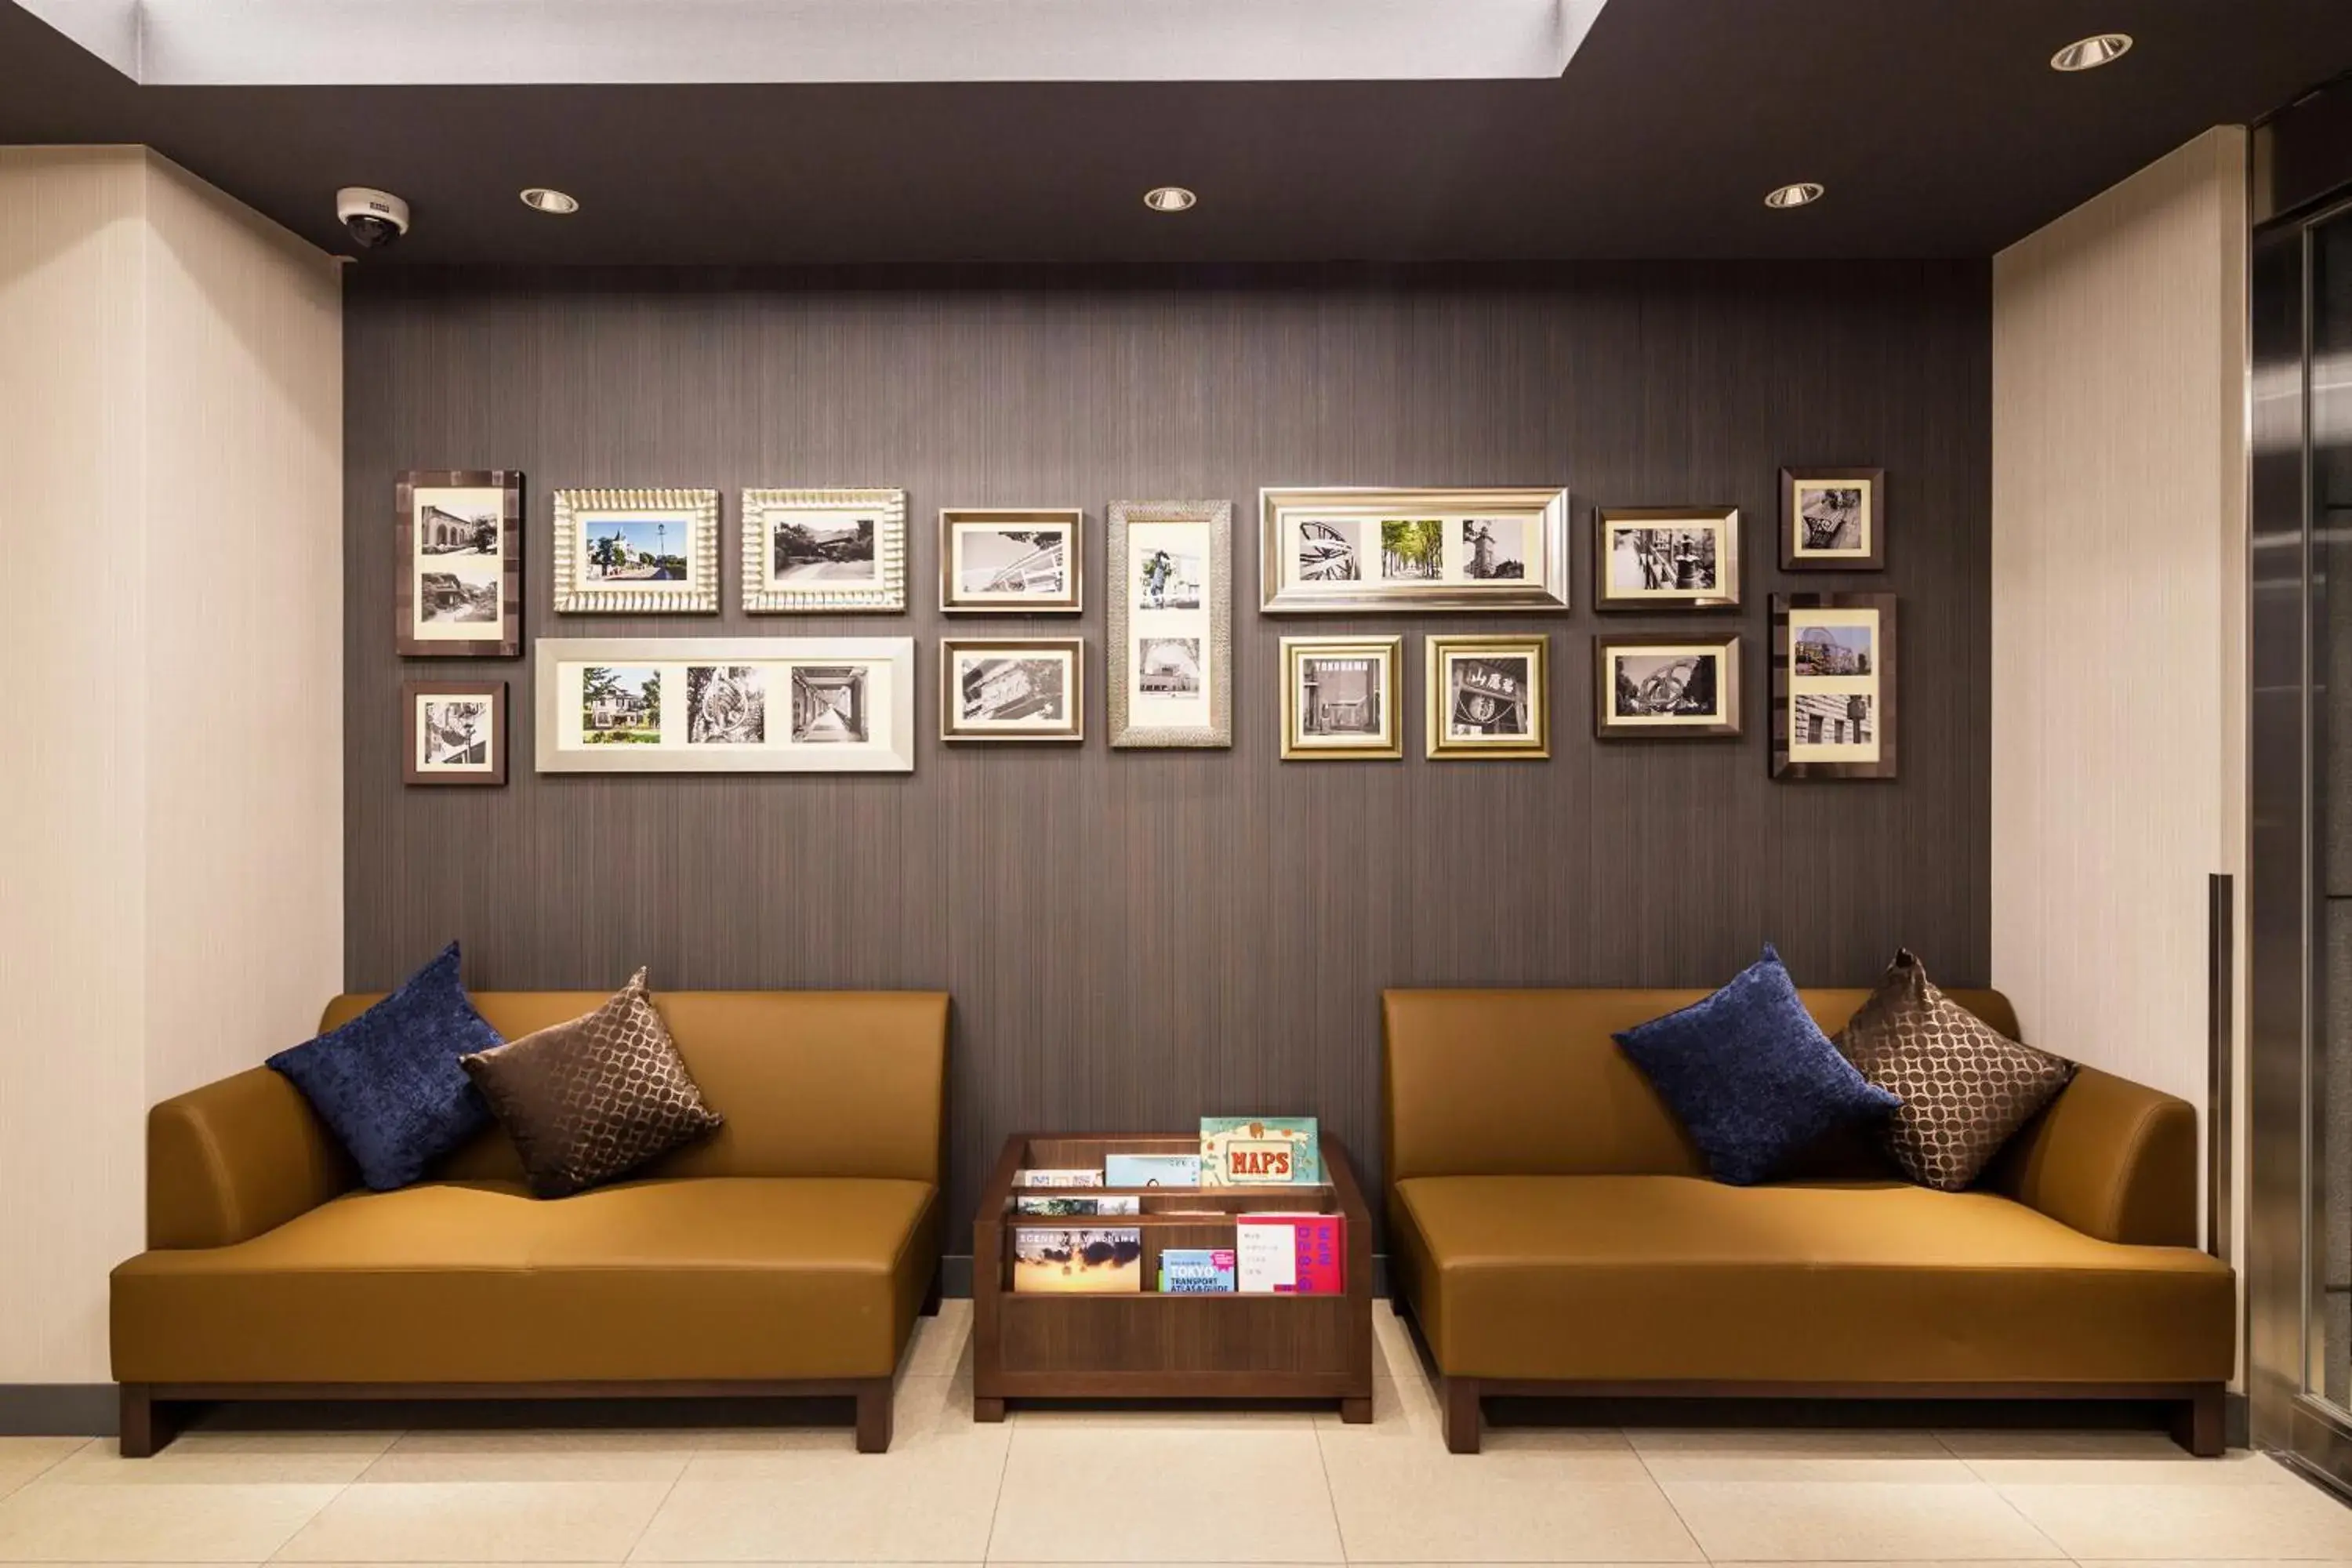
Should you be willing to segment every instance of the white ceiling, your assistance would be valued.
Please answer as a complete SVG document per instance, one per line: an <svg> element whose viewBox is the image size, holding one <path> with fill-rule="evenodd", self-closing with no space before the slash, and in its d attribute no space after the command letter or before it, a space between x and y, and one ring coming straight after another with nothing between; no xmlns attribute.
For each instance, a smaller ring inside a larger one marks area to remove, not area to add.
<svg viewBox="0 0 2352 1568"><path fill-rule="evenodd" d="M150 85L325 85L1431 79L1559 77L1607 0L24 0L25 6L134 80Z"/></svg>

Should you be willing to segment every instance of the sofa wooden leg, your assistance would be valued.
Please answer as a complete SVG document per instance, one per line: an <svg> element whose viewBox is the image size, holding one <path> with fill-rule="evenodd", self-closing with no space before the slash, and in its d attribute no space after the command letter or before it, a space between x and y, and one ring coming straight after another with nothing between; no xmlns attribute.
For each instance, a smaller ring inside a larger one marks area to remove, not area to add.
<svg viewBox="0 0 2352 1568"><path fill-rule="evenodd" d="M2225 1385L2217 1383L2199 1385L2192 1396L2178 1403L2172 1416L2172 1434L2177 1444L2198 1458L2221 1458L2226 1447L2225 1413Z"/></svg>
<svg viewBox="0 0 2352 1568"><path fill-rule="evenodd" d="M937 1317L941 1310L943 1297L943 1268L936 1264L926 1294L919 1310L921 1315L927 1317Z"/></svg>
<svg viewBox="0 0 2352 1568"><path fill-rule="evenodd" d="M1443 1379L1443 1418L1445 1444L1450 1453L1475 1454L1480 1452L1481 1425L1479 1385L1475 1379L1448 1376Z"/></svg>
<svg viewBox="0 0 2352 1568"><path fill-rule="evenodd" d="M172 1406L152 1398L148 1384L127 1384L120 1385L119 1447L121 1457L128 1458L148 1458L169 1443L175 1434L172 1420Z"/></svg>
<svg viewBox="0 0 2352 1568"><path fill-rule="evenodd" d="M1341 1398L1339 1411L1343 1425L1365 1425L1373 1422L1373 1402L1370 1398Z"/></svg>
<svg viewBox="0 0 2352 1568"><path fill-rule="evenodd" d="M876 1454L887 1452L892 1436L893 1380L886 1378L860 1380L856 1395L856 1444L857 1452Z"/></svg>
<svg viewBox="0 0 2352 1568"><path fill-rule="evenodd" d="M975 1423L996 1424L1006 1420L1006 1402L1002 1398L993 1398L975 1395L972 1405L972 1416Z"/></svg>

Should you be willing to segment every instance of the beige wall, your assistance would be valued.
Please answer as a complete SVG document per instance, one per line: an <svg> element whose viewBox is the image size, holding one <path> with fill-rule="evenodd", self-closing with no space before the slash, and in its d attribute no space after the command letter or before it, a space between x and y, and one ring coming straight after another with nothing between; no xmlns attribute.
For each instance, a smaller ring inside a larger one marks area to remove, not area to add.
<svg viewBox="0 0 2352 1568"><path fill-rule="evenodd" d="M10 1001L0 1043L0 1383L105 1381L105 1272L140 1245L143 1195L142 1126L147 1104L299 1039L341 974L341 343L339 281L331 262L143 149L0 149L0 550L19 586L0 626L12 701L0 782L0 983Z"/></svg>
<svg viewBox="0 0 2352 1568"><path fill-rule="evenodd" d="M2242 129L2216 128L2001 253L1994 259L1993 487L1992 981L2013 996L2031 1040L2204 1104L2208 1098L2207 876L2243 870L2245 140Z"/></svg>

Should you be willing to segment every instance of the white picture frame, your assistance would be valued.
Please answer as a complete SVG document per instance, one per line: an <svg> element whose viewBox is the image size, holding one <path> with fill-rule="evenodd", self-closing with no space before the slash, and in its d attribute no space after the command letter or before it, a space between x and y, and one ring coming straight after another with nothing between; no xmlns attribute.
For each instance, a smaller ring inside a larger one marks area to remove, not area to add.
<svg viewBox="0 0 2352 1568"><path fill-rule="evenodd" d="M535 644L535 768L540 773L905 773L914 769L915 652L911 638L541 638Z"/></svg>
<svg viewBox="0 0 2352 1568"><path fill-rule="evenodd" d="M1233 745L1232 502L1210 501L1115 501L1108 510L1108 552L1111 593L1106 664L1110 745L1115 748L1222 748Z"/></svg>
<svg viewBox="0 0 2352 1568"><path fill-rule="evenodd" d="M553 492L554 610L560 614L716 614L719 608L718 543L719 501L718 490L704 489L565 489Z"/></svg>
<svg viewBox="0 0 2352 1568"><path fill-rule="evenodd" d="M907 611L907 495L902 489L835 487L792 489L747 489L741 493L740 522L740 606L748 614L897 613Z"/></svg>

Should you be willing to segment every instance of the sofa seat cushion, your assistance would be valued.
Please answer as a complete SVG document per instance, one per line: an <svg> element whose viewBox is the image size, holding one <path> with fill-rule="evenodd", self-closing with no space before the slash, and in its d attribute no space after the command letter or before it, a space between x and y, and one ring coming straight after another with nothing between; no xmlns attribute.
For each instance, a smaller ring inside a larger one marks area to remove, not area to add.
<svg viewBox="0 0 2352 1568"><path fill-rule="evenodd" d="M113 1371L118 1381L154 1383L474 1384L831 1379L891 1374L938 1256L938 1199L929 1184L901 1180L838 1178L689 1178L623 1183L556 1202L535 1199L517 1182L437 1183L385 1194L350 1193L236 1246L142 1254L115 1270L112 1296Z"/></svg>
<svg viewBox="0 0 2352 1568"><path fill-rule="evenodd" d="M1997 1194L1938 1192L1895 1182L1795 1183L1741 1188L1680 1175L1426 1176L1398 1183L1391 1223L1399 1276L1442 1369L1451 1376L1601 1382L2005 1383L2166 1383L2226 1380L2233 1369L2233 1281L2228 1268L2197 1250L2103 1243Z"/></svg>

